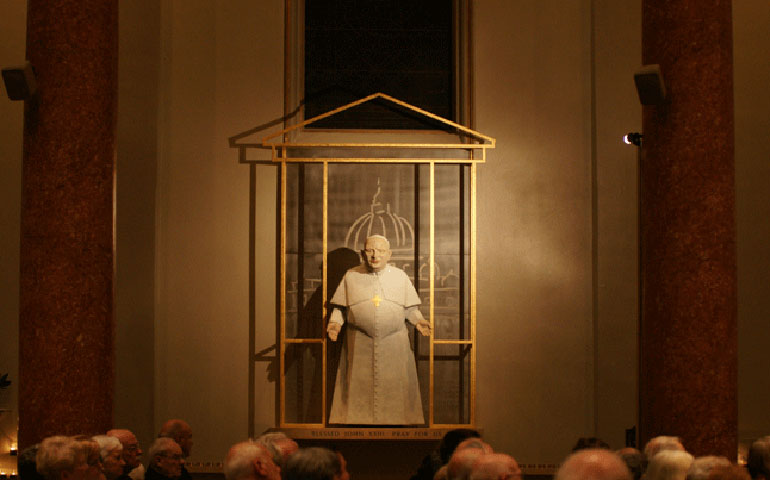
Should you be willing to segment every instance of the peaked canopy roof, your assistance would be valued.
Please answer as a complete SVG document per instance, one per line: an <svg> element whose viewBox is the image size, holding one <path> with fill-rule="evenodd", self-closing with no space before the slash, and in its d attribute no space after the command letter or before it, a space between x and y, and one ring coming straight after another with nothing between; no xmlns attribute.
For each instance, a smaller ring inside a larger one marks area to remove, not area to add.
<svg viewBox="0 0 770 480"><path fill-rule="evenodd" d="M488 136L447 119L441 117L383 93L375 93L269 135L262 139L262 146L273 149L273 161L316 162L327 161L334 162L357 161L398 162L485 162L487 148L495 148L496 139ZM284 136L288 133L300 129L320 120L333 116L339 113L375 99L383 99L414 112L424 117L441 123L459 132L476 141L463 143L403 143L383 142L379 143L305 142L283 141ZM476 150L481 150L482 154L481 158L421 158L401 157L361 158L341 157L337 158L325 157L291 157L286 155L289 148L315 148L338 149L355 148L359 149L368 148L379 150L384 149L433 149L464 150L470 154ZM282 155L277 154L279 149L284 151Z"/></svg>

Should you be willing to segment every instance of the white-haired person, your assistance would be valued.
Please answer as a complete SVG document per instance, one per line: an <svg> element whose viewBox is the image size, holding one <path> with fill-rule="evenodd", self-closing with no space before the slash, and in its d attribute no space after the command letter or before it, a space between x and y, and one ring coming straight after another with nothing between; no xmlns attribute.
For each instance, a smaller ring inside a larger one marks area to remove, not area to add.
<svg viewBox="0 0 770 480"><path fill-rule="evenodd" d="M142 450L139 446L138 441L134 433L126 429L112 429L107 432L107 435L115 437L119 440L122 445L122 457L125 463L121 480L144 480L145 469L141 461Z"/></svg>
<svg viewBox="0 0 770 480"><path fill-rule="evenodd" d="M255 440L265 445L272 449L275 452L273 458L274 462L279 466L283 465L290 455L299 449L297 442L281 431L265 432Z"/></svg>
<svg viewBox="0 0 770 480"><path fill-rule="evenodd" d="M693 462L694 458L692 455L682 450L664 450L659 452L649 459L644 478L644 480L685 480L688 472Z"/></svg>
<svg viewBox="0 0 770 480"><path fill-rule="evenodd" d="M720 456L708 455L708 456L695 457L686 475L686 480L707 480L712 470L716 467L729 467L733 465L726 457Z"/></svg>
<svg viewBox="0 0 770 480"><path fill-rule="evenodd" d="M673 436L666 436L662 435L651 438L646 444L643 451L647 461L650 461L658 452L666 450L677 450L684 451L685 449L679 437Z"/></svg>
<svg viewBox="0 0 770 480"><path fill-rule="evenodd" d="M281 468L273 461L273 454L267 446L259 442L249 440L235 444L230 449L225 457L223 470L226 480L281 480Z"/></svg>
<svg viewBox="0 0 770 480"><path fill-rule="evenodd" d="M155 440L148 452L148 462L145 474L145 480L170 480L179 479L182 473L182 467L184 463L184 459L181 447L172 438L166 437L160 437Z"/></svg>
<svg viewBox="0 0 770 480"><path fill-rule="evenodd" d="M36 465L38 473L46 480L100 480L102 476L100 462L93 458L91 445L73 437L65 436L52 436L44 439L39 445L36 456Z"/></svg>
<svg viewBox="0 0 770 480"><path fill-rule="evenodd" d="M103 472L107 480L117 480L123 473L125 462L122 457L122 453L123 447L120 441L115 436L98 435L91 438L99 445L99 450L102 467Z"/></svg>

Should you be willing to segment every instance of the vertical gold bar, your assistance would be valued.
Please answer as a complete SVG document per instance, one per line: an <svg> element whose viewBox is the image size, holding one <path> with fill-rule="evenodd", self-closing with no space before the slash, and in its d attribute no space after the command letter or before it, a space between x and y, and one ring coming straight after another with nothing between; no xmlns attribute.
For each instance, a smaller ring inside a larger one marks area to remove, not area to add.
<svg viewBox="0 0 770 480"><path fill-rule="evenodd" d="M475 426L476 374L476 279L477 267L476 263L477 259L476 254L477 239L476 218L476 207L477 167L476 163L471 163L470 194L470 209L471 247L470 251L471 259L470 272L471 320L471 355L470 378L470 424Z"/></svg>
<svg viewBox="0 0 770 480"><path fill-rule="evenodd" d="M322 289L321 293L322 303L322 318L319 320L323 323L327 316L326 304L327 286L327 279L328 227L328 162L323 162L323 200L322 255ZM326 392L327 384L327 338L324 327L322 330L322 390L322 412L321 423L326 425L326 402L327 396Z"/></svg>
<svg viewBox="0 0 770 480"><path fill-rule="evenodd" d="M429 201L430 209L429 222L430 220L429 237L429 260L430 264L429 273L429 319L431 330L429 341L429 425L431 428L434 424L434 335L435 328L434 321L434 300L435 250L435 202L435 162L430 162L430 197Z"/></svg>
<svg viewBox="0 0 770 480"><path fill-rule="evenodd" d="M280 296L279 304L280 312L280 346L279 350L280 366L280 423L282 427L285 423L285 363L286 335L285 333L286 321L285 317L286 295L286 198L287 164L284 160L281 164L280 173L281 208L280 221ZM285 154L285 149L282 149L282 158Z"/></svg>

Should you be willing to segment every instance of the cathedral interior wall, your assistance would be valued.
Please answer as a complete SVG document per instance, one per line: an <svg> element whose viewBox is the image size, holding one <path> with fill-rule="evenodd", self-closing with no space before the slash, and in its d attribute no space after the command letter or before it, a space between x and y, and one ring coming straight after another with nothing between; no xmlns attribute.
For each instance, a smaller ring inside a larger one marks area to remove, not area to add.
<svg viewBox="0 0 770 480"><path fill-rule="evenodd" d="M620 142L623 134L641 129L641 112L632 77L641 60L641 21L638 1L514 2L499 0L473 3L474 129L497 139L497 146L479 168L477 422L492 445L526 464L557 464L579 436L598 435L615 447L623 446L624 430L636 424L636 150ZM228 445L276 424L276 331L277 168L240 163L230 139L284 115L284 2L121 0L117 207L117 328L115 425L135 430L143 446L149 444L163 420L174 416L188 420L195 432L192 462L220 462ZM770 19L770 7L760 1L734 2L736 159L739 283L739 429L742 439L770 433L769 393L762 388L770 363L763 347L769 342L768 213L764 185L770 178L769 101L764 90L770 79L766 58L770 42L761 33ZM0 372L15 375L22 119L22 102L0 101L1 272L3 276ZM372 446L342 444L357 479L379 471L398 479L411 472L431 445L389 446L404 460L395 466ZM22 62L24 53L24 6L14 1L2 7L0 59L3 66ZM253 330L255 350L265 352L249 377L249 255L255 264ZM255 222L252 235L248 221L253 206Z"/></svg>

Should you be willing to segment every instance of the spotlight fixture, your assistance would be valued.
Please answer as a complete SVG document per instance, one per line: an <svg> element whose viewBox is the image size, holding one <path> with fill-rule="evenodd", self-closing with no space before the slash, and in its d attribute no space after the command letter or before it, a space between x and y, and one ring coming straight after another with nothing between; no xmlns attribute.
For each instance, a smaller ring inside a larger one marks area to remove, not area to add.
<svg viewBox="0 0 770 480"><path fill-rule="evenodd" d="M623 142L629 145L634 145L638 147L641 146L643 135L637 132L630 132L623 136Z"/></svg>

